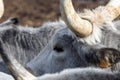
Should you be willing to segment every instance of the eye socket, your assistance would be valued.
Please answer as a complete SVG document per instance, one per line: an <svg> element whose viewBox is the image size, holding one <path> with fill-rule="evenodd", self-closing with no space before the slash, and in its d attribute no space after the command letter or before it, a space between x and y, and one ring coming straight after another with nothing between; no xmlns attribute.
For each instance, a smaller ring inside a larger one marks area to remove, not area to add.
<svg viewBox="0 0 120 80"><path fill-rule="evenodd" d="M57 52L63 52L63 50L64 52L63 47L56 45L53 49Z"/></svg>

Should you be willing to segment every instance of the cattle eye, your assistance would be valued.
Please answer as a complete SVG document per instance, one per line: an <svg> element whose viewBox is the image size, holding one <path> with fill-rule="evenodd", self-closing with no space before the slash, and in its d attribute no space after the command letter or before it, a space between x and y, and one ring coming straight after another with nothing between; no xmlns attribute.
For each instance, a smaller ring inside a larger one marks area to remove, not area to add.
<svg viewBox="0 0 120 80"><path fill-rule="evenodd" d="M54 47L54 50L57 52L63 52L63 50L64 52L63 47L57 45L57 46Z"/></svg>

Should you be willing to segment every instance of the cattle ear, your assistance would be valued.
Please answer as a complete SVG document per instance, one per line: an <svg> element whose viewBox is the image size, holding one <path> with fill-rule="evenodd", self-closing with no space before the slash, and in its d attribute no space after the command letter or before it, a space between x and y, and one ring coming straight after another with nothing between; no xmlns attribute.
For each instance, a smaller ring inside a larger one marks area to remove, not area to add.
<svg viewBox="0 0 120 80"><path fill-rule="evenodd" d="M0 24L0 26L12 25L16 25L20 23L19 22L18 18L15 17L13 18L8 19Z"/></svg>
<svg viewBox="0 0 120 80"><path fill-rule="evenodd" d="M19 19L16 17L10 19L13 24L19 24Z"/></svg>
<svg viewBox="0 0 120 80"><path fill-rule="evenodd" d="M92 49L94 50L90 49L89 52L86 53L85 58L87 62L88 63L93 66L96 66L102 68L113 68L120 60L120 52L118 50L111 48L102 48L98 49Z"/></svg>
<svg viewBox="0 0 120 80"><path fill-rule="evenodd" d="M95 55L96 56L98 61L97 65L100 67L104 68L111 67L118 63L120 60L120 52L118 50L111 48L102 48L98 50Z"/></svg>

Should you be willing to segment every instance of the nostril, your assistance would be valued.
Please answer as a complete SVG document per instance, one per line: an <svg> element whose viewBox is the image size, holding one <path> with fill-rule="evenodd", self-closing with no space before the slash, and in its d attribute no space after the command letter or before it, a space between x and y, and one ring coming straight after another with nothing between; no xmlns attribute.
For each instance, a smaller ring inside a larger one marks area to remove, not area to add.
<svg viewBox="0 0 120 80"><path fill-rule="evenodd" d="M56 52L63 52L63 50L64 52L63 47L59 46L55 46L54 49Z"/></svg>

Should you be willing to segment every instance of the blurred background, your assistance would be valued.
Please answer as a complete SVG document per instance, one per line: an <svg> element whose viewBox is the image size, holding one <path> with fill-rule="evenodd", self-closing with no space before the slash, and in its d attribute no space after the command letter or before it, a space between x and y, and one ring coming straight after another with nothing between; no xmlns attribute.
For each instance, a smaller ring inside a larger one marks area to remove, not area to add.
<svg viewBox="0 0 120 80"><path fill-rule="evenodd" d="M49 21L54 21L59 19L60 15L59 4L59 0L3 0L5 5L5 11L4 15L0 21L1 22L11 17L18 17L20 21L20 24L23 25L35 26L39 26L43 24L44 22ZM86 8L90 9L94 9L96 7L100 5L104 5L109 1L107 0L73 0L74 6L76 10L80 12L81 11Z"/></svg>

